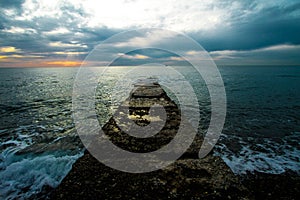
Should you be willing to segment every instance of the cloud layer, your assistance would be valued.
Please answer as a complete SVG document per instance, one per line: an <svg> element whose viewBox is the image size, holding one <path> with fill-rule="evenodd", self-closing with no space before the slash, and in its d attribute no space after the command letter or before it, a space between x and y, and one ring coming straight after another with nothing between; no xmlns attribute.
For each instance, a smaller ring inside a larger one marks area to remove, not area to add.
<svg viewBox="0 0 300 200"><path fill-rule="evenodd" d="M181 0L169 0L163 1L157 0L149 1L135 0L111 1L83 0L9 0L0 2L0 66L17 66L26 65L30 66L34 63L49 66L45 63L51 63L55 65L65 62L73 61L74 66L82 60L98 44L109 37L119 32L139 28L163 28L182 32L193 38L209 51L218 64L300 64L300 55L299 51L300 39L300 3L296 0L288 0L266 1L258 0L250 1L218 0L214 1L206 0L193 0L189 1ZM122 56L126 64L130 64L130 60L147 60L152 61L165 55L163 52L154 52L146 54L139 52ZM131 40L118 45L126 45L139 44L138 37L133 36ZM149 36L148 43L155 42L156 38L168 36L159 34ZM165 59L181 62L180 58L168 55Z"/></svg>

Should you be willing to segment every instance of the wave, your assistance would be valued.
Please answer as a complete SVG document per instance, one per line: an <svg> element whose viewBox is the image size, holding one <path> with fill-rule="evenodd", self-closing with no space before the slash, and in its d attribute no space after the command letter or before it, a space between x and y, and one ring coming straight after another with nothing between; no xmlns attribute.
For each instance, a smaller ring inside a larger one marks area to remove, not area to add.
<svg viewBox="0 0 300 200"><path fill-rule="evenodd" d="M57 152L55 153L51 152L51 154L46 154L37 156L33 154L27 155L17 156L13 154L6 156L5 160L1 164L1 168L0 175L1 179L0 183L0 199L26 199L35 194L40 193L45 186L49 186L52 188L56 188L65 176L71 169L72 165L77 159L83 155L83 152L75 155L65 155L65 152Z"/></svg>
<svg viewBox="0 0 300 200"><path fill-rule="evenodd" d="M256 138L248 137L246 142L244 138L222 134L220 141L217 145L214 154L222 157L222 158L235 174L245 174L248 172L261 172L273 174L280 174L290 170L299 173L300 171L300 149L297 145L300 138L300 132L295 132L290 135L284 137L279 140L275 140L272 138L265 138L258 143ZM241 146L238 151L234 151L230 146L225 144L235 143L235 142L239 143ZM221 142L226 140L228 142Z"/></svg>

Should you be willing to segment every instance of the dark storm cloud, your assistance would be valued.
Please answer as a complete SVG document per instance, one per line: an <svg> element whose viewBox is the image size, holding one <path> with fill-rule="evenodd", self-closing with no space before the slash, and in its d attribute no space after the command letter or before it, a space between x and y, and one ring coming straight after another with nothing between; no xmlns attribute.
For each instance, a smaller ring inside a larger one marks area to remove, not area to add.
<svg viewBox="0 0 300 200"><path fill-rule="evenodd" d="M275 6L262 9L258 12L255 12L247 17L246 19L237 17L233 19L231 27L218 30L213 34L192 33L191 36L197 40L206 49L210 51L223 50L225 49L230 50L248 50L261 48L263 47L281 44L300 44L300 7L300 3L295 3L288 6ZM255 4L251 4L251 7L255 8Z"/></svg>
<svg viewBox="0 0 300 200"><path fill-rule="evenodd" d="M23 4L25 0L1 0L0 3L0 7L3 8L20 8L22 4L22 2Z"/></svg>
<svg viewBox="0 0 300 200"><path fill-rule="evenodd" d="M189 65L187 61L181 60L183 61L176 60L176 58L179 59L181 58L176 54L164 50L149 48L147 49L141 49L133 51L126 53L126 55L121 56L115 60L111 64L112 66L131 65L142 65L146 64L153 63L164 65L169 65L173 64L174 65L185 65L185 66ZM140 55L143 55L144 57L143 59L139 58Z"/></svg>
<svg viewBox="0 0 300 200"><path fill-rule="evenodd" d="M213 4L206 8L212 10L218 7L230 10L230 18L227 25L221 25L212 30L185 31L185 33L193 38L214 56L221 58L217 61L222 63L222 59L228 62L240 61L240 59L246 59L250 60L252 57L258 60L279 59L286 61L298 62L297 53L296 48L292 50L283 49L279 51L271 51L264 49L266 47L287 44L296 46L300 44L300 3L296 1L261 2L248 0L244 1L237 1L226 0L220 1L218 5ZM11 46L21 50L17 54L21 55L32 54L36 55L39 54L49 58L60 58L64 56L63 54L57 54L57 52L79 52L78 58L83 59L86 54L102 41L117 33L139 27L117 28L112 28L106 25L91 26L87 26L88 22L84 22L91 14L82 8L69 3L63 2L61 7L62 15L40 16L28 19L22 15L26 12L22 6L23 0L14 0L6 1L0 0L0 40L1 46ZM144 55L148 57L147 59L137 59L136 63L142 63L145 61L153 61L157 60L165 62L172 56L168 53L163 51L154 51L140 50L136 52L130 52L131 57L125 57L115 61L121 64L130 64L132 58L136 55ZM169 41L171 46L188 51L188 46L187 48L175 41ZM241 5L236 10L228 9L237 2ZM218 51L234 50L228 58L226 53L219 52ZM167 16L164 16L162 21L166 20ZM116 12L112 15L119 15ZM263 49L258 51L252 50ZM129 37L137 37L133 35Z"/></svg>
<svg viewBox="0 0 300 200"><path fill-rule="evenodd" d="M173 56L178 56L173 53L158 49L155 49L149 48L147 49L141 49L133 51L126 53L129 55L137 55L135 54L145 55L149 57L149 58L153 58L153 59L157 58L157 59L161 58L165 58Z"/></svg>
<svg viewBox="0 0 300 200"><path fill-rule="evenodd" d="M263 47L286 43L295 44L300 44L300 39L299 35L300 31L300 22L299 24L300 16L300 4L296 4L285 8L279 7L275 7L263 9L258 16L253 16L253 20L250 19L246 24L237 24L235 28L235 32L233 33L233 37L239 38L236 45L240 44L242 49L250 48L254 49Z"/></svg>
<svg viewBox="0 0 300 200"><path fill-rule="evenodd" d="M1 46L13 46L24 50L24 53L39 52L64 51L89 51L101 41L102 41L121 30L109 29L105 27L100 27L88 28L79 26L82 22L87 14L81 9L68 4L62 6L62 16L44 16L35 18L31 20L17 19L22 16L19 12L15 13L11 16L4 15L8 8L13 8L13 11L18 10L22 10L21 1L14 1L9 3L0 1L6 5L0 8L0 30L0 38ZM65 29L68 31L64 33L51 34L51 32L61 28ZM86 46L84 50L80 46L76 47L73 42ZM59 42L66 45L52 45L51 43ZM20 29L25 30L20 33Z"/></svg>

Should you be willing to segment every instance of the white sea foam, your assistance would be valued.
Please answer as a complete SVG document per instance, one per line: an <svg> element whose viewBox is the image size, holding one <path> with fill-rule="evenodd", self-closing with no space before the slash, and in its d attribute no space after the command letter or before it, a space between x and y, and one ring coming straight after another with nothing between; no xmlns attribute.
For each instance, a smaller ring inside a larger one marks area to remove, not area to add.
<svg viewBox="0 0 300 200"><path fill-rule="evenodd" d="M296 172L300 172L300 149L293 145L290 145L289 142L298 142L297 138L299 138L300 134L295 132L294 135L289 136L282 138L282 144L279 144L268 139L264 139L262 143L252 144L252 148L249 143L246 143L240 139L239 143L242 143L242 149L238 152L233 152L224 144L217 144L215 155L219 155L231 169L235 174L244 174L248 172L253 172L255 171L273 174L279 174L284 172L287 170L291 170ZM259 147L260 150L253 150L253 146ZM228 136L221 135L223 136L223 138Z"/></svg>
<svg viewBox="0 0 300 200"><path fill-rule="evenodd" d="M40 193L44 186L56 187L70 170L74 162L83 155L82 151L78 152L64 151L58 151L45 152L41 154L29 153L18 154L19 151L33 144L33 138L40 134L32 130L31 131L32 126L22 126L15 129L13 136L8 140L2 142L0 146L5 147L0 154L0 199L26 199L35 194ZM58 137L55 141L57 141L62 137Z"/></svg>
<svg viewBox="0 0 300 200"><path fill-rule="evenodd" d="M0 178L1 177L0 184L0 199L26 199L32 195L40 192L44 186L56 187L70 170L72 165L83 153L81 153L74 155L64 155L64 153L52 153L51 154L35 155L34 154L28 155L16 155L13 153L6 155L6 157L2 157L2 159L6 159L1 164Z"/></svg>

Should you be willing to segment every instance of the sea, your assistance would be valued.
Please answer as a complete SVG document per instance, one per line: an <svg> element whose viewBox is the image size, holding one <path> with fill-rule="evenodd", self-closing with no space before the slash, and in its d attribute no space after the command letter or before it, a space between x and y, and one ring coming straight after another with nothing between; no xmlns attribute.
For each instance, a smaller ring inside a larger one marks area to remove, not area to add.
<svg viewBox="0 0 300 200"><path fill-rule="evenodd" d="M22 199L31 198L47 188L56 188L71 169L74 162L83 155L84 148L77 134L72 115L72 104L73 84L79 68L0 68L0 199ZM214 149L214 154L222 158L235 174L262 172L273 174L279 174L288 171L300 172L300 66L218 66L226 90L227 106L226 121L221 135ZM101 84L97 87L95 107L99 121L105 123L112 115L115 106L112 102L110 93L116 81L122 81L122 75L126 74L132 67L111 67L101 80ZM199 109L200 116L199 133L205 135L210 119L210 100L208 91L204 81L199 76L190 66L173 67L192 85L198 99L199 107L191 105L191 109ZM170 97L177 103L176 95L171 91L167 91Z"/></svg>

